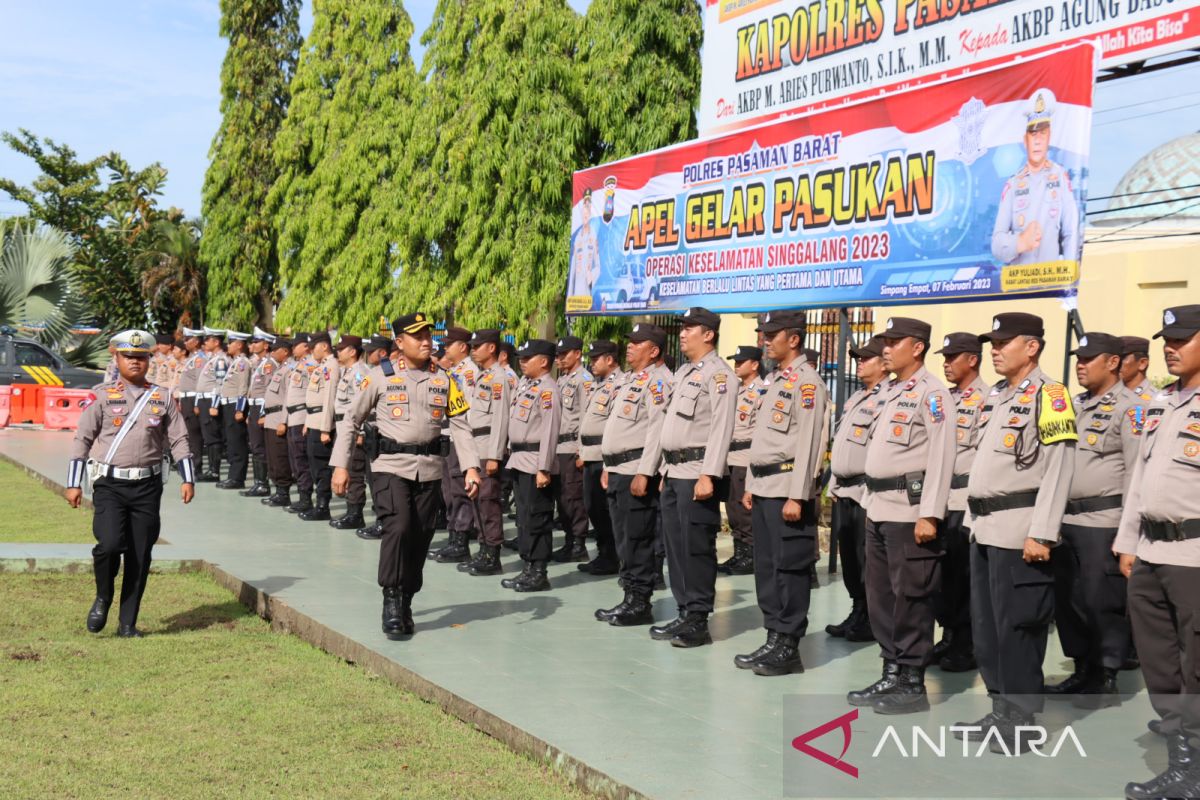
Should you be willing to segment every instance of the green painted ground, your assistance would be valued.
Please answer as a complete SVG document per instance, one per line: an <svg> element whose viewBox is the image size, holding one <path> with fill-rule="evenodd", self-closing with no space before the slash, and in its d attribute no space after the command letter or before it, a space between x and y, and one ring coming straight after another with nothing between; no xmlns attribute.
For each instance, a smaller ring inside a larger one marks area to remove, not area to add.
<svg viewBox="0 0 1200 800"><path fill-rule="evenodd" d="M27 543L94 543L91 531L92 511L86 508L72 509L61 495L51 491L24 471L0 459L0 542Z"/></svg>
<svg viewBox="0 0 1200 800"><path fill-rule="evenodd" d="M0 797L217 797L558 798L583 796L552 773L430 704L289 635L276 633L203 574L152 575L140 624L148 635L140 641L115 638L116 609L102 635L87 634L82 623L95 589L90 575L5 575L0 587Z"/></svg>

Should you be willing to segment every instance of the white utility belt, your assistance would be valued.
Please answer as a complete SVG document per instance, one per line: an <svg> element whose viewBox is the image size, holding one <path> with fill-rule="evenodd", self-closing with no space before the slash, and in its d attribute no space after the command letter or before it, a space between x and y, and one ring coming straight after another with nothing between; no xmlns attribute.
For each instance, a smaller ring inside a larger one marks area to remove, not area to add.
<svg viewBox="0 0 1200 800"><path fill-rule="evenodd" d="M130 481L144 480L151 477L161 475L164 466L159 462L147 467L122 468L89 459L86 464L87 472L89 479L94 482L97 478L107 478Z"/></svg>
<svg viewBox="0 0 1200 800"><path fill-rule="evenodd" d="M200 395L199 393L194 391L185 391L181 392L177 392L177 396L181 398L194 398Z"/></svg>
<svg viewBox="0 0 1200 800"><path fill-rule="evenodd" d="M221 405L225 405L237 403L240 398L236 397L219 397L216 402Z"/></svg>

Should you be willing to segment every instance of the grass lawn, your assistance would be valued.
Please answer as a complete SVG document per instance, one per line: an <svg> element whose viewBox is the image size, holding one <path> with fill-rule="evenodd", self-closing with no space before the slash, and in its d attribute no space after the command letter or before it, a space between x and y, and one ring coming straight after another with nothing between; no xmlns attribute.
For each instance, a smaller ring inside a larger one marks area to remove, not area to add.
<svg viewBox="0 0 1200 800"><path fill-rule="evenodd" d="M92 512L87 508L71 509L62 496L48 489L21 469L0 459L0 542L79 543L95 543L91 532Z"/></svg>
<svg viewBox="0 0 1200 800"><path fill-rule="evenodd" d="M0 797L321 798L564 798L585 796L555 774L415 696L290 636L276 632L203 574L151 575L140 625L148 635L140 641L115 638L116 608L104 633L89 635L82 624L95 590L91 575L9 574L0 585Z"/></svg>

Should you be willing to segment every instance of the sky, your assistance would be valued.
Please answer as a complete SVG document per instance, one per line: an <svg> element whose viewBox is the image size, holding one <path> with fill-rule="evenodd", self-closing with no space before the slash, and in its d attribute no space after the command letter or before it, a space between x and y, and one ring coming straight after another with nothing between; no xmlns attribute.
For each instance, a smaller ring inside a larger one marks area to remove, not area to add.
<svg viewBox="0 0 1200 800"><path fill-rule="evenodd" d="M137 168L158 160L170 173L160 205L181 207L189 215L199 214L201 189L211 140L219 122L219 76L226 43L219 35L219 0L123 0L119 3L84 0L0 0L5 36L0 52L0 130L14 132L20 127L71 146L82 160L115 150ZM1107 196L1128 168L1153 147L1200 128L1200 64L1194 64L1097 85L1089 197ZM32 162L4 147L0 149L0 175L27 185L37 174ZM423 51L418 40L432 18L436 0L410 0L406 4L417 31L411 46L418 65ZM0 218L20 213L24 207L5 196L0 199ZM306 2L301 24L306 33L311 26L311 4ZM584 11L589 0L568 0L578 11Z"/></svg>

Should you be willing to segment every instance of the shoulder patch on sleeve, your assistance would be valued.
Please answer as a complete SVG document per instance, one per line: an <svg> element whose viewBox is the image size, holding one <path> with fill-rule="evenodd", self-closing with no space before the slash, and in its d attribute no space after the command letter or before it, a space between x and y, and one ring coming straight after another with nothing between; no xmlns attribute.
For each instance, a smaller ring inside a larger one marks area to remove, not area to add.
<svg viewBox="0 0 1200 800"><path fill-rule="evenodd" d="M1041 443L1047 445L1065 441L1078 441L1078 435L1076 430L1074 409L1066 387L1057 383L1049 383L1042 386L1040 400L1038 418L1038 432Z"/></svg>
<svg viewBox="0 0 1200 800"><path fill-rule="evenodd" d="M1141 436L1145 423L1145 418L1144 407L1139 404L1135 404L1126 411L1126 414L1132 435L1137 436Z"/></svg>

